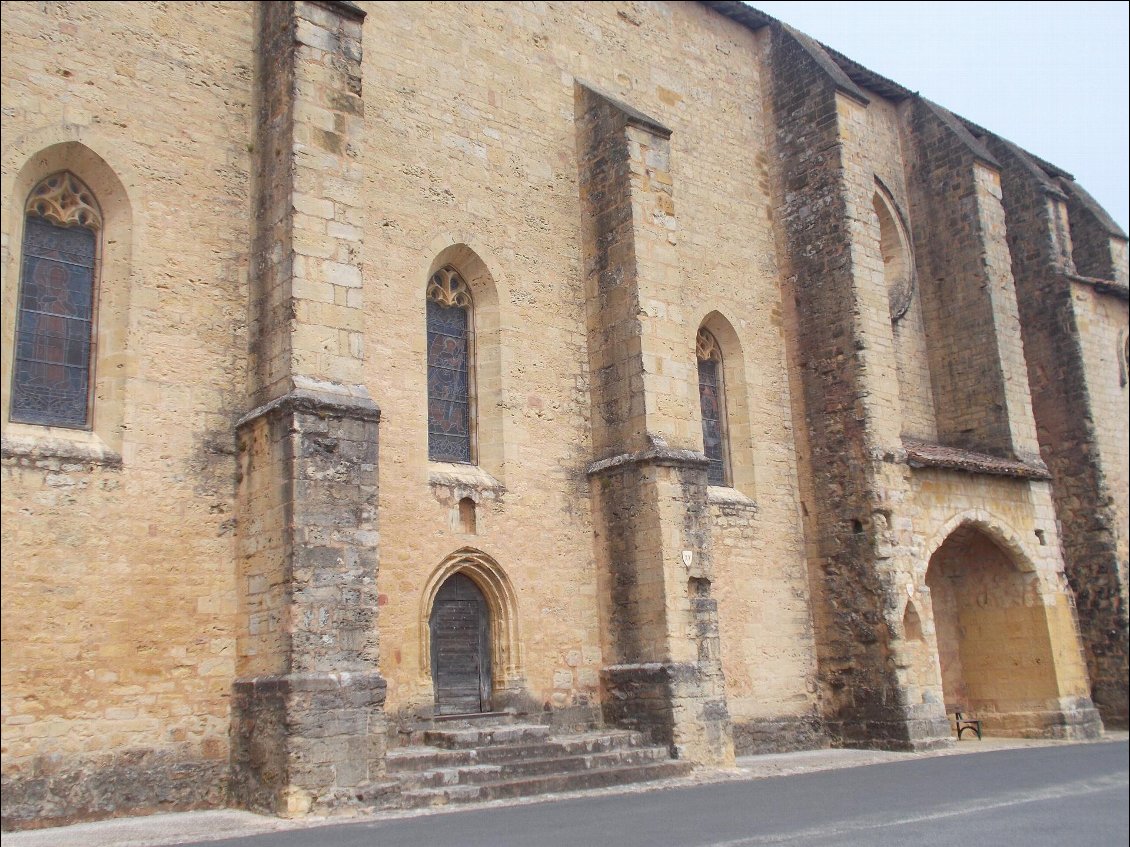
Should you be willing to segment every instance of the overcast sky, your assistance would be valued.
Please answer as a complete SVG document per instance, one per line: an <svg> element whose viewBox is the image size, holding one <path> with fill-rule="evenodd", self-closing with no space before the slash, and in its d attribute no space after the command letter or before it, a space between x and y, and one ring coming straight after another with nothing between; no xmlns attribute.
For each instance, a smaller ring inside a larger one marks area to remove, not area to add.
<svg viewBox="0 0 1130 847"><path fill-rule="evenodd" d="M1130 4L1123 2L755 2L749 4L820 40L872 70L1023 147L1068 172L1103 205L1125 231L1130 223L1130 181L1128 177L1130 106Z"/></svg>

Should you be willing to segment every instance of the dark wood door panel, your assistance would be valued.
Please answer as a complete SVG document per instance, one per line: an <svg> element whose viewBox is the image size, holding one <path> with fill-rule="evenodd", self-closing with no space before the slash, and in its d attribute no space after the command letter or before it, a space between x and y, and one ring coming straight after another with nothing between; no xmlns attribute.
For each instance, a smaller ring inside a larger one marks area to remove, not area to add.
<svg viewBox="0 0 1130 847"><path fill-rule="evenodd" d="M461 574L455 574L441 586L434 603L430 620L432 670L437 714L456 714L486 711L490 708L489 614L484 596L472 580Z"/></svg>

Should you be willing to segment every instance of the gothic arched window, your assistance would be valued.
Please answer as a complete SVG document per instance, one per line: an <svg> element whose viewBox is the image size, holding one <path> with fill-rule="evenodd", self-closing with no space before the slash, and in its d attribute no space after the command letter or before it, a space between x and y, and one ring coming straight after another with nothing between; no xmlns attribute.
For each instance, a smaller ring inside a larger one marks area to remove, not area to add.
<svg viewBox="0 0 1130 847"><path fill-rule="evenodd" d="M76 428L91 427L92 372L101 214L92 192L70 172L59 172L45 178L31 191L25 207L10 413L13 422Z"/></svg>
<svg viewBox="0 0 1130 847"><path fill-rule="evenodd" d="M728 451L721 351L715 337L705 329L700 329L697 334L696 345L700 404L705 455L708 461L708 481L709 485L724 486L728 484Z"/></svg>
<svg viewBox="0 0 1130 847"><path fill-rule="evenodd" d="M427 290L428 456L433 461L473 464L473 433L472 302L468 286L453 267L444 267L431 277Z"/></svg>

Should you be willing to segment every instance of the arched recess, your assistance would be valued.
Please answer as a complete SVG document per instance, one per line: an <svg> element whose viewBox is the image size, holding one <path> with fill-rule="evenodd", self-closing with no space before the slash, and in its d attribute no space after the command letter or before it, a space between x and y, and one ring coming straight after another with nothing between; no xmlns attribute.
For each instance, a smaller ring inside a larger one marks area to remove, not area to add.
<svg viewBox="0 0 1130 847"><path fill-rule="evenodd" d="M699 325L699 330L705 330L719 347L723 378L725 425L728 459L728 485L753 499L756 481L753 430L751 416L750 385L746 370L744 352L738 335L732 323L716 309L709 313ZM701 428L701 416L698 421Z"/></svg>
<svg viewBox="0 0 1130 847"><path fill-rule="evenodd" d="M872 205L878 232L878 246L883 264L883 275L894 342L903 418L902 427L904 433L928 441L937 441L933 394L921 300L918 295L915 263L907 225L892 195L877 179Z"/></svg>
<svg viewBox="0 0 1130 847"><path fill-rule="evenodd" d="M467 243L450 243L436 252L425 277L425 282L430 283L436 273L446 268L454 270L469 288L473 306L472 323L473 369L471 383L473 411L472 424L474 448L474 463L495 477L500 479L504 462L502 361L501 356L499 289L495 279L485 261Z"/></svg>
<svg viewBox="0 0 1130 847"><path fill-rule="evenodd" d="M1119 385L1125 389L1130 382L1130 332L1125 328L1119 329L1116 354L1119 366Z"/></svg>
<svg viewBox="0 0 1130 847"><path fill-rule="evenodd" d="M926 576L934 624L934 641L947 712L968 711L984 721L986 728L1001 734L1025 735L1044 734L1055 720L1047 715L1059 711L1061 698L1082 694L1072 682L1071 657L1078 659L1079 645L1067 603L1046 603L1039 574L1017 540L984 520L966 518L951 527L930 555Z"/></svg>
<svg viewBox="0 0 1130 847"><path fill-rule="evenodd" d="M133 249L133 210L127 190L110 165L94 151L79 141L66 141L50 145L30 156L17 173L7 200L10 210L7 252L4 257L2 349L0 355L3 385L1 417L5 439L12 444L51 449L54 445L72 454L76 450L94 460L120 461L125 412L125 387L135 364L128 345L131 261ZM93 353L91 422L88 430L10 423L11 384L26 205L31 190L46 178L57 173L72 173L95 197L101 213Z"/></svg>
<svg viewBox="0 0 1130 847"><path fill-rule="evenodd" d="M1024 572L1036 572L1036 565L1017 532L1005 523L985 510L977 508L964 510L952 515L933 534L925 546L926 557L928 561L942 544L952 537L959 528L966 527L975 528L990 538L1009 555L1015 567Z"/></svg>
<svg viewBox="0 0 1130 847"><path fill-rule="evenodd" d="M921 617L918 611L917 606L912 598L908 598L905 608L902 621L903 633L903 638L908 641L922 641L924 638L924 632Z"/></svg>
<svg viewBox="0 0 1130 847"><path fill-rule="evenodd" d="M432 680L430 621L432 610L439 590L452 575L461 574L470 579L483 594L489 610L490 647L492 686L497 695L505 699L508 693L520 690L524 685L524 670L519 632L517 599L512 584L499 564L485 552L466 546L450 554L430 575L424 586L419 617L421 680L430 685Z"/></svg>
<svg viewBox="0 0 1130 847"><path fill-rule="evenodd" d="M907 231L892 197L882 184L878 183L872 199L873 209L878 220L880 236L879 241L887 290L890 319L894 322L900 321L906 314L915 296L916 280L914 264Z"/></svg>

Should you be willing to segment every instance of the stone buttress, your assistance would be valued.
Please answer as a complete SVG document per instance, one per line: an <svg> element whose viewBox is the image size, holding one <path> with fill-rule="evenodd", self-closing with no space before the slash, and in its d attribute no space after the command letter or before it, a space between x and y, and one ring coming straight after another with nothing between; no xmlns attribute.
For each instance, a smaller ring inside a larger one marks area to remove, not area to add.
<svg viewBox="0 0 1130 847"><path fill-rule="evenodd" d="M1053 478L1052 491L1061 531L1066 573L1074 593L1093 699L1107 728L1127 727L1128 655L1127 589L1125 572L1127 547L1125 470L1126 430L1126 234L1068 177L1004 140L988 134L983 140L1002 166L1003 198L1027 364L1041 453ZM1107 362L1122 357L1117 376Z"/></svg>
<svg viewBox="0 0 1130 847"><path fill-rule="evenodd" d="M287 815L324 810L340 803L362 801L376 788L384 766L385 682L378 672L377 597L377 455L379 411L362 383L362 170L358 152L362 124L361 71L362 11L351 3L296 1L260 5L258 54L259 132L255 143L254 234L251 288L251 410L237 425L239 459L237 564L241 591L237 673L232 702L231 792L236 805Z"/></svg>
<svg viewBox="0 0 1130 847"><path fill-rule="evenodd" d="M695 414L693 333L681 318L668 130L643 115L580 84L576 99L590 360L592 374L594 463L589 470L596 516L608 664L603 670L605 718L614 724L647 732L677 757L711 765L733 761L733 741L721 667L716 602L711 595L712 566L706 464Z"/></svg>
<svg viewBox="0 0 1130 847"><path fill-rule="evenodd" d="M1048 643L1046 656L1000 655L965 673L971 689L991 683L1000 689L995 708L983 707L993 732L1031 736L1096 737L1102 725L1090 699L1071 593L1068 589L1048 470L1041 458L1010 247L1000 161L958 118L927 100L915 96L902 109L910 197L923 309L930 332L930 370L934 386L938 441L943 451L907 444L919 514L934 517L958 500L982 510L1000 530L1007 513L1010 529L1020 533L1013 550L1013 567L1028 575L1032 597L1024 605L1035 624L1035 637ZM1011 634L999 629L980 636L1003 645ZM941 483L949 492L946 497L926 493ZM956 458L967 466L956 474L949 462ZM991 602L1008 603L999 592Z"/></svg>
<svg viewBox="0 0 1130 847"><path fill-rule="evenodd" d="M1004 231L998 164L950 115L906 91L898 108L905 162L921 311L926 328L933 399L930 417L935 445L908 436L892 351L896 350L888 292L875 282L883 267L869 222L878 181L868 144L870 98L817 42L776 23L771 33L772 100L776 119L779 205L786 288L793 301L793 352L799 373L805 461L812 491L808 527L822 697L829 732L846 744L916 749L947 744L951 733L933 639L927 643L904 627L904 609L924 610L933 632L927 573L936 531L955 515L970 514L991 527L1002 502L1012 503L1011 520L1039 528L1051 547L1028 547L1021 553L1036 571L1056 658L1054 696L1020 707L1008 729L1022 734L1092 735L1097 724L1090 702L1079 690L1078 640L1070 619L1070 599L1058 580L1048 474L1039 456Z"/></svg>
<svg viewBox="0 0 1130 847"><path fill-rule="evenodd" d="M848 743L902 748L941 745L950 733L942 704L909 703L891 657L893 636L885 623L886 610L898 604L898 588L884 579L877 562L873 515L882 503L884 457L877 447L875 411L867 402L870 360L858 339L867 310L856 282L851 229L846 225L852 196L846 185L840 110L850 103L865 106L869 99L813 41L785 27L775 24L771 36L771 98L776 119L780 237L785 261L786 297L791 296L796 325L791 340L801 373L798 395L805 415L798 431L807 445L801 452L809 471L812 495L807 518L819 672L828 732Z"/></svg>

